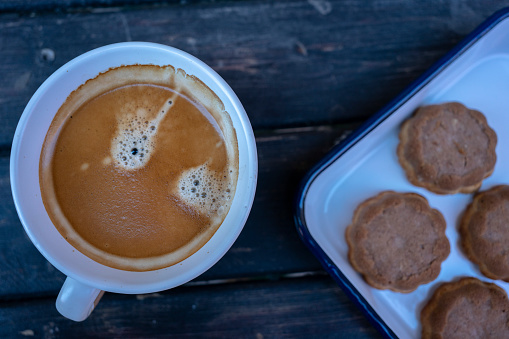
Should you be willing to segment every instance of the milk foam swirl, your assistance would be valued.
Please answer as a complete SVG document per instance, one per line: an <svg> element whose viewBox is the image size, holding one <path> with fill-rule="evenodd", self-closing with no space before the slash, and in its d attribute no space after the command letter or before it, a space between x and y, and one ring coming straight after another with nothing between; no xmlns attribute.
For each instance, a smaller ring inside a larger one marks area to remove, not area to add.
<svg viewBox="0 0 509 339"><path fill-rule="evenodd" d="M134 170L143 167L147 163L154 152L156 143L155 140L158 128L160 123L169 113L176 96L167 99L165 103L158 111L155 118L151 119L148 118L149 114L145 108L136 107L128 102L121 110L123 113L117 116L118 123L116 136L112 139L111 148L111 154L117 165L127 170Z"/></svg>
<svg viewBox="0 0 509 339"><path fill-rule="evenodd" d="M202 213L210 216L217 215L223 215L225 206L232 200L232 189L229 181L221 180L221 177L227 178L228 173L217 173L213 171L205 164L190 169L182 173L178 181L179 195L181 199Z"/></svg>

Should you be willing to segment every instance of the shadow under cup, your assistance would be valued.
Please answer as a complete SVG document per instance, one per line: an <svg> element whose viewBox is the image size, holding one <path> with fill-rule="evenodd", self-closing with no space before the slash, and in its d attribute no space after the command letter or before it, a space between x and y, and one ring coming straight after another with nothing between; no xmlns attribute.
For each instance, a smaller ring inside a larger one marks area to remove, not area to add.
<svg viewBox="0 0 509 339"><path fill-rule="evenodd" d="M102 47L79 56L60 68L43 83L30 100L21 117L16 130L12 146L10 167L11 185L15 205L24 228L33 243L51 264L69 277L83 284L100 290L119 293L150 293L178 286L198 276L217 262L229 249L240 233L247 219L254 199L257 177L257 158L255 140L249 120L239 100L233 91L219 75L198 59L180 50L159 44L135 42L116 44ZM236 190L229 212L220 227L204 246L188 258L172 266L154 271L136 272L119 270L99 264L73 248L62 236L53 225L45 209L41 196L39 182L39 160L45 136L55 114L72 91L88 80L113 67L133 64L171 65L197 77L220 98L230 116L237 135L239 158L239 173Z"/></svg>

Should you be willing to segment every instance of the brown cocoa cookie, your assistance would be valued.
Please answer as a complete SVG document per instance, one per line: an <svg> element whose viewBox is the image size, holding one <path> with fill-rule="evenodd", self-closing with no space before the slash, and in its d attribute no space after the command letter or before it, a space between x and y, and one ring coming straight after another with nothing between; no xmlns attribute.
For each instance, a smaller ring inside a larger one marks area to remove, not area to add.
<svg viewBox="0 0 509 339"><path fill-rule="evenodd" d="M468 277L455 282L445 283L439 286L421 313L422 339L455 338L461 339L470 338L509 338L509 300L505 291L495 284L483 282L475 278Z"/></svg>
<svg viewBox="0 0 509 339"><path fill-rule="evenodd" d="M482 180L490 175L493 171L496 160L495 148L497 141L497 137L494 131L488 126L487 121L483 114L475 110L469 109L460 103L453 103L425 106L418 109L412 117L403 123L399 135L400 142L397 149L399 161L411 183L439 194L470 193L475 191L482 185Z"/></svg>
<svg viewBox="0 0 509 339"><path fill-rule="evenodd" d="M509 283L509 186L505 185L498 185L486 191L476 194L473 200L468 206L460 220L459 230L461 237L461 244L466 254L470 260L478 265L482 273L486 276L493 279L501 279Z"/></svg>
<svg viewBox="0 0 509 339"><path fill-rule="evenodd" d="M349 247L348 258L354 269L362 274L368 284L379 289L389 289L393 291L406 293L415 290L419 285L431 282L439 275L441 264L447 257L450 251L449 242L445 235L446 222L440 212L430 207L426 199L418 194L410 193L399 193L391 191L386 191L361 203L355 210L352 223L346 230L346 240Z"/></svg>

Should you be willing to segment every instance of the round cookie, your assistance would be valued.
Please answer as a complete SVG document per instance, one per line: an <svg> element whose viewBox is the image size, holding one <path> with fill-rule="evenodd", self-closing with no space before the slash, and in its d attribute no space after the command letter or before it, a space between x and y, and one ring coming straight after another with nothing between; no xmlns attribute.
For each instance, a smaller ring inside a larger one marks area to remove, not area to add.
<svg viewBox="0 0 509 339"><path fill-rule="evenodd" d="M441 284L421 312L422 339L432 339L446 338L450 339L479 338L509 338L509 300L505 291L495 284L483 282L475 278L463 278L458 281Z"/></svg>
<svg viewBox="0 0 509 339"><path fill-rule="evenodd" d="M386 191L361 203L355 210L352 223L346 230L346 240L349 247L348 258L354 269L362 274L367 283L375 288L407 293L416 289L419 285L431 282L439 275L441 264L447 257L450 251L449 242L445 235L446 222L440 212L431 208L425 198L415 193L399 193L391 191Z"/></svg>
<svg viewBox="0 0 509 339"><path fill-rule="evenodd" d="M497 137L494 131L488 126L487 121L483 114L475 110L469 109L460 103L453 102L437 105L423 106L417 110L413 117L405 121L402 126L399 135L400 142L397 149L399 161L411 183L439 194L470 193L476 191L482 185L482 180L490 175L493 171L496 160L495 148L497 141Z"/></svg>
<svg viewBox="0 0 509 339"><path fill-rule="evenodd" d="M509 242L509 186L505 185L500 185L475 195L473 201L469 204L461 218L459 227L459 231L461 236L461 244L466 254L471 261L477 264L484 275L492 279L499 279L509 282L509 250L508 246Z"/></svg>

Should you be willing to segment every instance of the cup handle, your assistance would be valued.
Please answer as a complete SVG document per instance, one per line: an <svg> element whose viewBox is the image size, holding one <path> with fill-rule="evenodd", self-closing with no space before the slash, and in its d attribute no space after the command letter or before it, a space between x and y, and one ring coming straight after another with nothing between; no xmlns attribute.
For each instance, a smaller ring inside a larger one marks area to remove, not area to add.
<svg viewBox="0 0 509 339"><path fill-rule="evenodd" d="M56 301L56 307L60 314L67 318L78 322L86 319L93 310L103 295L105 291L88 286L69 277L67 277L60 291Z"/></svg>

